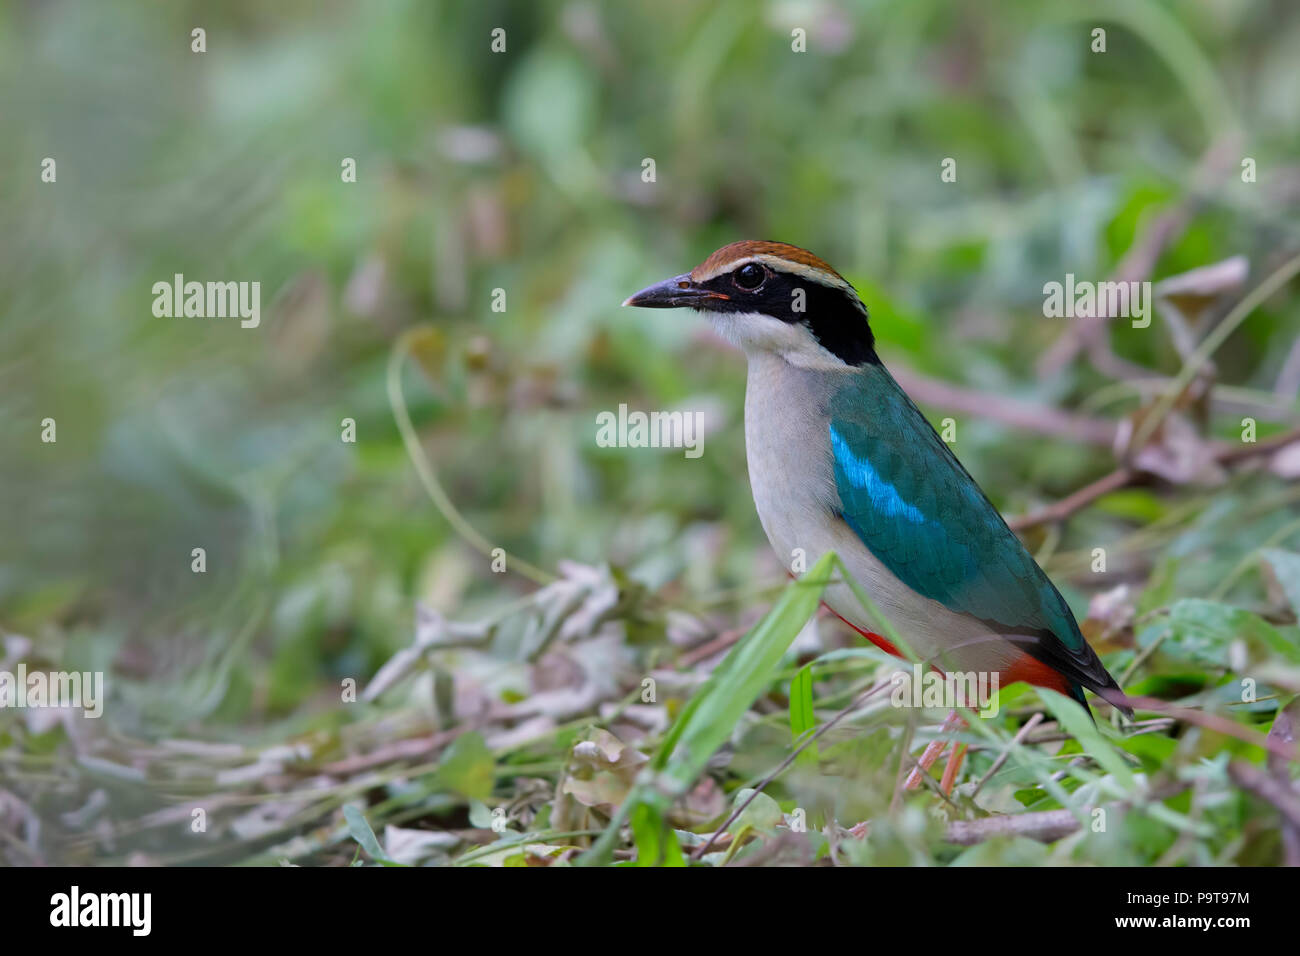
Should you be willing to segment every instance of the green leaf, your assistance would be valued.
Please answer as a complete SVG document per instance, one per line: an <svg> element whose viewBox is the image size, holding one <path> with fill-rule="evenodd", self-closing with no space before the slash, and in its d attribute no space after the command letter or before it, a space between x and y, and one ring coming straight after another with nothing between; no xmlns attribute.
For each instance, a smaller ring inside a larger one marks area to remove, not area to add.
<svg viewBox="0 0 1300 956"><path fill-rule="evenodd" d="M1173 756L1179 744L1175 739L1159 734L1135 734L1122 739L1116 743L1127 752L1142 759L1144 767L1151 772L1165 766Z"/></svg>
<svg viewBox="0 0 1300 956"><path fill-rule="evenodd" d="M343 806L343 813L350 835L374 861L384 863L391 862L382 848L361 810L352 804L348 804Z"/></svg>
<svg viewBox="0 0 1300 956"><path fill-rule="evenodd" d="M791 681L789 700L789 717L793 745L798 746L804 735L812 731L817 725L813 703L813 690L812 662L799 670ZM813 743L800 753L798 760L805 763L816 763L818 759L817 744Z"/></svg>
<svg viewBox="0 0 1300 956"><path fill-rule="evenodd" d="M491 829L493 822L493 811L482 801L475 799L470 799L468 817L472 826L481 829Z"/></svg>
<svg viewBox="0 0 1300 956"><path fill-rule="evenodd" d="M1154 523L1169 511L1167 505L1149 489L1133 488L1110 492L1099 500L1097 504L1098 510L1122 518L1144 524Z"/></svg>
<svg viewBox="0 0 1300 956"><path fill-rule="evenodd" d="M635 844L637 848L637 866L654 866L683 867L687 865L679 843L673 830L666 825L662 816L655 808L642 802L632 811L631 824Z"/></svg>
<svg viewBox="0 0 1300 956"><path fill-rule="evenodd" d="M1153 675L1138 681L1129 683L1125 691L1132 696L1146 696L1169 700L1175 700L1195 694L1205 689L1210 682L1208 675L1203 671L1196 671Z"/></svg>
<svg viewBox="0 0 1300 956"><path fill-rule="evenodd" d="M482 736L478 732L472 731L461 735L454 740L443 755L437 774L438 781L441 785L466 797L485 801L491 796L495 778L495 761Z"/></svg>
<svg viewBox="0 0 1300 956"><path fill-rule="evenodd" d="M769 833L784 822L784 815L778 803L763 791L757 793L751 788L744 788L737 792L733 806L739 806L753 795L753 799L740 814L731 829L737 832L742 826L747 825L760 832Z"/></svg>

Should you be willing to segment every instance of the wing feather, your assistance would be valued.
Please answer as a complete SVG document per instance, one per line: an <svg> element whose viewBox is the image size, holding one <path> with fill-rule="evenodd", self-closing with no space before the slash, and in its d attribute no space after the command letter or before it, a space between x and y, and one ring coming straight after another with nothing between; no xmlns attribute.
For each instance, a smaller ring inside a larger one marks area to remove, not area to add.
<svg viewBox="0 0 1300 956"><path fill-rule="evenodd" d="M861 368L830 401L830 429L835 481L844 520L878 560L914 591L981 621L1075 682L1095 690L1118 687L1082 635L1067 603L935 430L881 365Z"/></svg>

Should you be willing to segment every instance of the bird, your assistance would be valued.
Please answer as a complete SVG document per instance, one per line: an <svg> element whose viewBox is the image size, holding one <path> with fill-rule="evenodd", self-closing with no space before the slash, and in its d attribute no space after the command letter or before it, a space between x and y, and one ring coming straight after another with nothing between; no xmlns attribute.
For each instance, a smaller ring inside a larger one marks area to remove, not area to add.
<svg viewBox="0 0 1300 956"><path fill-rule="evenodd" d="M1000 686L1021 681L1067 694L1091 714L1083 691L1090 690L1131 717L1119 686L1086 640L1067 602L963 465L887 369L878 353L867 309L854 287L826 262L802 248L781 242L745 240L723 246L690 271L647 287L626 299L625 307L688 308L706 315L720 335L743 351L747 359L744 428L748 474L758 517L770 544L787 568L798 554L810 563L831 550L914 654L940 671L997 674ZM875 613L859 601L850 582L833 578L822 598L831 611L882 650L902 657ZM929 746L908 782L913 788L946 746ZM950 791L955 773L951 758L942 785ZM961 725L955 711L943 725L944 732Z"/></svg>

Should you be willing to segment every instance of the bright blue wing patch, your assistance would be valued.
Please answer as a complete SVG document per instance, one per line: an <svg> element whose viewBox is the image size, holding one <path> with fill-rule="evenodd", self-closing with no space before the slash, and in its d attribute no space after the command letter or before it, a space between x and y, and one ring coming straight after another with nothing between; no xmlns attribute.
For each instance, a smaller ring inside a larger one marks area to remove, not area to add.
<svg viewBox="0 0 1300 956"><path fill-rule="evenodd" d="M835 480L844 520L878 560L911 589L958 612L968 614L1007 634L1054 636L1073 653L1091 657L1067 604L951 452L882 366L865 366L830 402L830 438Z"/></svg>
<svg viewBox="0 0 1300 956"><path fill-rule="evenodd" d="M856 455L845 438L832 422L830 431L833 453L835 457L837 482L842 477L845 482L865 492L873 506L888 516L897 517L917 525L925 524L931 520L912 504L904 501L895 487L880 477L869 461Z"/></svg>

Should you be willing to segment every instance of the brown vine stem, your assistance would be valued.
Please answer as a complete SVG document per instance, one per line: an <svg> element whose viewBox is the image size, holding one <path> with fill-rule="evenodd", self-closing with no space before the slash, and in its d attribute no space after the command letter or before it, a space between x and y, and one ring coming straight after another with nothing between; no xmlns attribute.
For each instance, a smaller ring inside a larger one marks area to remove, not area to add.
<svg viewBox="0 0 1300 956"><path fill-rule="evenodd" d="M1126 466L1121 467L1055 503L1029 514L1008 519L1008 526L1015 532L1042 524L1062 521L1106 494L1137 483L1145 478L1145 472ZM1238 463L1249 458L1273 452L1300 440L1300 426L1286 432L1252 444L1219 446L1213 456L1214 460L1225 465Z"/></svg>

